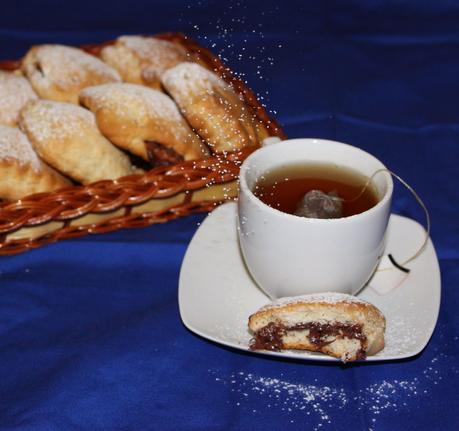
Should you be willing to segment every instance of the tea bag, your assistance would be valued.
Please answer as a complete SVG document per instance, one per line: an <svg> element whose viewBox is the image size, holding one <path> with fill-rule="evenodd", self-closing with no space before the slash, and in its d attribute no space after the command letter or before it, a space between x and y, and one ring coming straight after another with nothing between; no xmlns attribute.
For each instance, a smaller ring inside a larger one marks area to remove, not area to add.
<svg viewBox="0 0 459 431"><path fill-rule="evenodd" d="M339 197L337 193L333 191L327 194L319 190L311 190L298 202L297 207L294 213L295 215L308 218L329 219L338 218L342 217L342 207L343 199Z"/></svg>

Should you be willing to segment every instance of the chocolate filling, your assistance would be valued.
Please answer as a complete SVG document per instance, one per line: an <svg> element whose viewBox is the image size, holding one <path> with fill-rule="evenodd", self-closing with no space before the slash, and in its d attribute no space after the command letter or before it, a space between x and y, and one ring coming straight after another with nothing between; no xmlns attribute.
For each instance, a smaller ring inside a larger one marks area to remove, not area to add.
<svg viewBox="0 0 459 431"><path fill-rule="evenodd" d="M183 157L174 150L163 145L159 143L151 141L145 141L146 148L149 161L152 166L166 166L175 164L183 161Z"/></svg>
<svg viewBox="0 0 459 431"><path fill-rule="evenodd" d="M330 323L311 322L303 323L287 327L279 323L271 322L256 332L255 336L250 345L250 350L263 350L278 351L284 348L282 338L287 332L292 331L309 330L307 337L310 343L316 346L319 350L324 346L333 342L335 338L342 338L355 339L360 341L360 348L357 354L357 359L363 359L366 355L365 353L367 342L366 336L362 333L362 325L356 324L349 324L338 322L332 324ZM335 337L331 340L328 340L329 337Z"/></svg>
<svg viewBox="0 0 459 431"><path fill-rule="evenodd" d="M43 77L45 76L41 63L38 61L36 61L34 65L35 65L35 67L39 74Z"/></svg>

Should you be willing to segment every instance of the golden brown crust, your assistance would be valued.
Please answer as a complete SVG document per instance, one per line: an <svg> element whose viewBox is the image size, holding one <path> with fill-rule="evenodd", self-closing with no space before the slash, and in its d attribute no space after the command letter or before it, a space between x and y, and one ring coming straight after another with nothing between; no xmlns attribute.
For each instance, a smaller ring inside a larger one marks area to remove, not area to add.
<svg viewBox="0 0 459 431"><path fill-rule="evenodd" d="M36 95L27 79L22 76L18 73L0 71L0 124L11 126L17 125L20 110L31 100L37 99L37 95Z"/></svg>
<svg viewBox="0 0 459 431"><path fill-rule="evenodd" d="M71 182L66 179L54 170L44 164L42 168L38 171L34 169L29 165L22 165L15 160L12 159L0 161L0 199L15 201L29 195L45 192L50 192L71 185Z"/></svg>
<svg viewBox="0 0 459 431"><path fill-rule="evenodd" d="M255 319L266 318L270 316L280 316L291 313L311 313L315 312L319 313L323 310L327 310L334 317L345 316L362 324L369 317L380 319L384 317L382 314L376 307L369 303L357 302L348 302L344 301L340 302L333 302L333 303L324 301L310 302L303 302L300 300L297 302L290 302L283 305L263 308L249 317L249 321Z"/></svg>
<svg viewBox="0 0 459 431"><path fill-rule="evenodd" d="M114 146L101 134L96 125L94 115L86 109L70 104L40 100L28 104L21 113L20 126L28 136L34 148L42 159L68 176L84 184L104 179L115 179L132 173L133 169L128 157Z"/></svg>
<svg viewBox="0 0 459 431"><path fill-rule="evenodd" d="M180 113L174 102L166 95L156 90L133 84L109 84L87 88L80 93L80 102L94 112L99 129L114 144L135 154L149 161L145 142L155 142L173 150L185 160L196 159L208 156L209 152L207 148L190 128Z"/></svg>
<svg viewBox="0 0 459 431"><path fill-rule="evenodd" d="M215 152L230 151L236 150L244 147L258 144L257 133L252 116L249 113L243 102L230 86L214 73L195 63L186 62L178 65L166 71L161 78L163 86L175 101L183 114L191 125L197 132L211 147Z"/></svg>
<svg viewBox="0 0 459 431"><path fill-rule="evenodd" d="M115 44L103 48L100 55L103 60L118 71L124 81L132 83L146 85L152 88L160 89L161 85L160 80L162 73L169 68L188 59L187 51L182 46L165 40L161 40L154 37L134 36L121 36L116 40Z"/></svg>
<svg viewBox="0 0 459 431"><path fill-rule="evenodd" d="M79 91L88 86L112 82L118 82L122 80L116 70L105 64L99 59L77 48L61 45L39 45L31 48L26 55L22 63L22 70L29 80L34 89L41 98L70 103L78 104Z"/></svg>
<svg viewBox="0 0 459 431"><path fill-rule="evenodd" d="M31 194L56 190L71 184L70 182L54 170L41 161L33 150L31 145L26 136L17 129L6 126L0 126L0 199L11 200L16 200Z"/></svg>

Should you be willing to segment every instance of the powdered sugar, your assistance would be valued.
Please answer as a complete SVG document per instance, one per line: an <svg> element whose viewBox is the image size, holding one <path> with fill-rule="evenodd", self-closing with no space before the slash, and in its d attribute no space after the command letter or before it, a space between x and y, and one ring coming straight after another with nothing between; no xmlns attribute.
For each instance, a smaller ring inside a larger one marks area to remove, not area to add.
<svg viewBox="0 0 459 431"><path fill-rule="evenodd" d="M136 112L140 115L144 115L149 117L166 119L170 121L175 121L182 122L183 118L180 113L177 107L170 97L159 91L135 84L122 83L124 84L106 84L85 89L81 94L83 98L87 98L89 107L95 111L104 107L115 110L120 115L128 115L129 112Z"/></svg>
<svg viewBox="0 0 459 431"><path fill-rule="evenodd" d="M61 45L41 45L32 49L26 58L24 65L27 74L32 80L36 79L41 84L56 85L62 89L70 87L76 87L107 82L119 82L121 79L118 73L112 68L97 58L79 49L73 47Z"/></svg>
<svg viewBox="0 0 459 431"><path fill-rule="evenodd" d="M7 126L0 125L0 160L14 159L21 165L30 165L33 169L38 170L40 169L41 163L31 144L27 138L19 129Z"/></svg>
<svg viewBox="0 0 459 431"><path fill-rule="evenodd" d="M212 72L197 64L187 62L178 65L166 71L162 76L162 82L165 88L172 96L190 123L216 152L231 151L257 142L256 132L252 119L238 95L233 91L229 85Z"/></svg>
<svg viewBox="0 0 459 431"><path fill-rule="evenodd" d="M100 55L103 60L118 70L125 82L143 83L156 88L160 88L160 77L163 72L179 63L187 60L189 55L185 48L178 44L168 41L161 40L153 37L133 36L122 36L117 39L116 43L103 48Z"/></svg>
<svg viewBox="0 0 459 431"><path fill-rule="evenodd" d="M96 124L94 116L90 111L75 105L66 103L55 102L44 100L39 100L28 105L22 112L21 127L35 139L46 145L51 145L51 142L70 136L82 136L88 128L96 128Z"/></svg>
<svg viewBox="0 0 459 431"><path fill-rule="evenodd" d="M134 52L140 59L143 64L151 67L150 72L154 71L161 72L174 65L180 62L186 61L187 57L187 53L185 49L178 45L171 42L151 37L133 36L122 36L118 38L118 42Z"/></svg>
<svg viewBox="0 0 459 431"><path fill-rule="evenodd" d="M195 63L186 62L178 65L166 71L162 76L161 80L167 90L171 92L180 105L185 104L189 101L190 97L201 94L213 94L215 88L226 89L230 87L214 73Z"/></svg>
<svg viewBox="0 0 459 431"><path fill-rule="evenodd" d="M379 421L396 414L405 415L411 406L418 404L420 400L427 400L432 394L432 387L443 380L442 369L452 373L459 374L454 358L444 353L438 353L430 359L425 361L424 369L414 375L407 375L402 378L396 376L380 378L367 374L365 379L354 380L354 384L346 385L339 383L330 383L327 377L323 377L319 380L314 372L298 374L298 378L292 377L287 378L281 373L274 372L269 375L263 375L255 372L237 371L227 374L218 369L210 369L209 373L216 383L223 386L227 392L231 393L228 403L245 415L265 415L273 414L287 423L295 423L303 429L319 430L323 429L332 430L338 428L343 414L360 415L366 418L368 422L366 429L375 431L379 429L378 425ZM337 373L346 373L346 370L337 370ZM295 375L292 369L291 377Z"/></svg>
<svg viewBox="0 0 459 431"><path fill-rule="evenodd" d="M354 296L342 293L336 292L326 292L322 293L318 293L298 296L281 298L272 302L272 303L265 305L261 310L267 310L282 307L290 304L303 303L322 303L327 304L350 303L361 304L368 305L369 303L365 301Z"/></svg>
<svg viewBox="0 0 459 431"><path fill-rule="evenodd" d="M395 356L407 351L416 351L417 341L422 334L418 326L411 317L402 315L395 316L391 314L387 319L386 336L385 334L386 345L384 351L385 355L393 355Z"/></svg>
<svg viewBox="0 0 459 431"><path fill-rule="evenodd" d="M38 98L27 80L22 76L7 72L0 71L0 124L4 124L12 126L16 125L19 117L19 113L28 101Z"/></svg>

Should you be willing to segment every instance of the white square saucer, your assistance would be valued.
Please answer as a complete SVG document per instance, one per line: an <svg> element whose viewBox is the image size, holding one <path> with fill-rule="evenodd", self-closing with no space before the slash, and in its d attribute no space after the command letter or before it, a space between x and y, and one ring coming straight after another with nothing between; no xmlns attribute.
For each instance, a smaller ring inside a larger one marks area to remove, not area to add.
<svg viewBox="0 0 459 431"><path fill-rule="evenodd" d="M182 320L185 326L194 333L220 344L249 352L250 335L247 328L248 317L262 306L270 302L269 298L260 290L246 269L239 247L236 224L237 218L237 203L229 202L215 209L202 223L190 243L182 264L179 282L179 307ZM438 260L431 239L421 255L407 266L411 271L406 274L392 266L388 260L383 259L380 268L371 281L357 296L373 304L383 312L387 320L386 347L376 355L368 357L365 361L395 360L415 356L427 345L437 322L440 304L441 284ZM408 258L420 247L426 235L422 226L410 219L396 215L391 215L388 229L386 250L401 262ZM257 352L253 353L306 360L325 361L339 361L334 358L314 352L288 350L279 352Z"/></svg>

